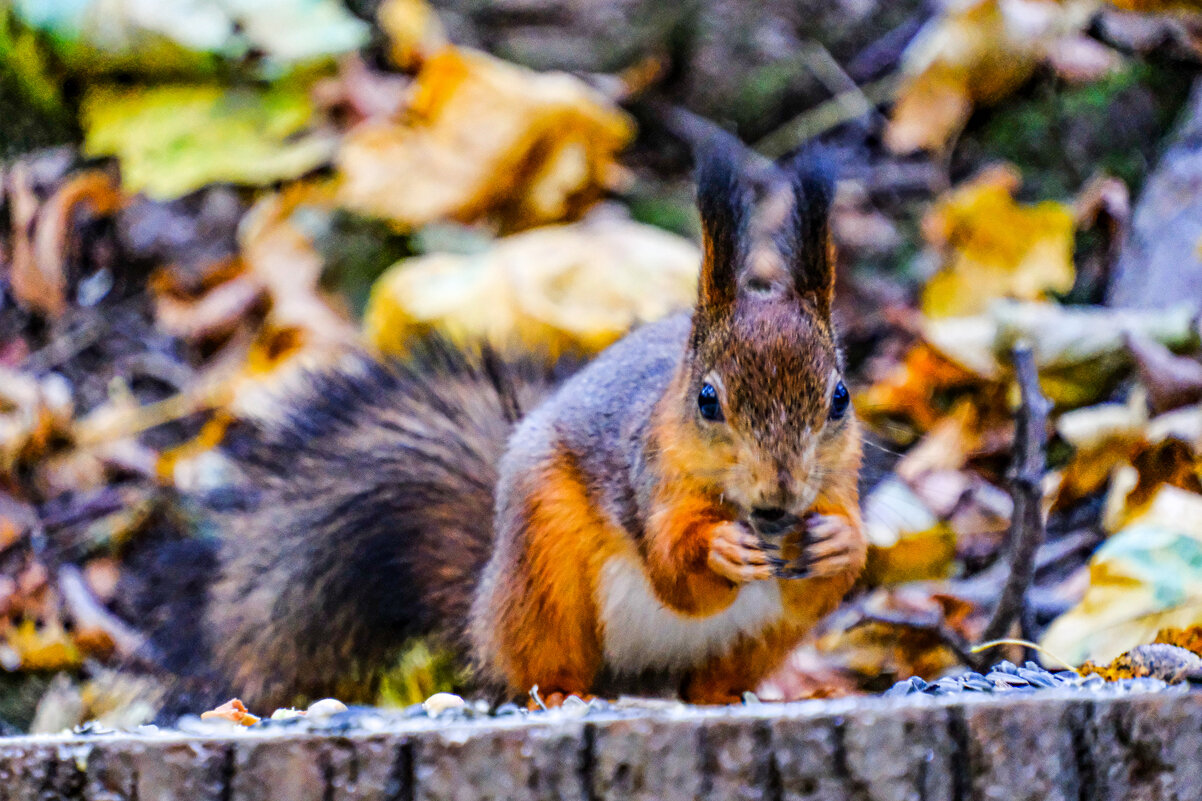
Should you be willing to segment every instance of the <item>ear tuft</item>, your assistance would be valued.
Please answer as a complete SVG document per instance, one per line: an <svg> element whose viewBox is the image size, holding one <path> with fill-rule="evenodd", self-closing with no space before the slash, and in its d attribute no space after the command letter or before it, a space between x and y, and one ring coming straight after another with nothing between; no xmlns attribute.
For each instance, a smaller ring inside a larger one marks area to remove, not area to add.
<svg viewBox="0 0 1202 801"><path fill-rule="evenodd" d="M833 298L835 274L833 249L830 236L830 213L835 194L836 182L836 166L827 152L817 146L804 149L787 167L794 195L794 203L788 243L791 270L795 286L800 295L814 298L823 311L829 312Z"/></svg>
<svg viewBox="0 0 1202 801"><path fill-rule="evenodd" d="M696 152L697 203L701 219L704 239L704 258L701 275L699 305L704 308L720 308L732 304L735 298L738 272L746 257L751 200L750 192L742 178L738 143L715 138L700 146Z"/></svg>

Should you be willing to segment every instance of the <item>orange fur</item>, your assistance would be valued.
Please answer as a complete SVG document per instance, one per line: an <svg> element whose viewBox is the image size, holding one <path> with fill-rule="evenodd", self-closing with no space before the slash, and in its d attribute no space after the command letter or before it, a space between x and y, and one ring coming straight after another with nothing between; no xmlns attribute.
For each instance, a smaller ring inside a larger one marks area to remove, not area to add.
<svg viewBox="0 0 1202 801"><path fill-rule="evenodd" d="M560 458L541 473L525 502L525 549L517 565L522 574L510 577L503 586L501 604L510 611L499 618L500 669L514 692L521 694L537 683L542 693L586 694L602 661L594 596L598 573L604 560L621 548L622 536L599 515L587 496L576 466L567 458Z"/></svg>

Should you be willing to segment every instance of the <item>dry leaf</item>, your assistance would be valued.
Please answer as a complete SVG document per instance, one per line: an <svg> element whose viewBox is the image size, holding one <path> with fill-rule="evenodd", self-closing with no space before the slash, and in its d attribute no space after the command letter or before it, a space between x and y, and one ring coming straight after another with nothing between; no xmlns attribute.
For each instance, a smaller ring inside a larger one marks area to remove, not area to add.
<svg viewBox="0 0 1202 801"><path fill-rule="evenodd" d="M955 555L955 535L904 482L894 476L883 480L864 500L864 532L870 544L866 579L871 585L892 584L946 577L950 574Z"/></svg>
<svg viewBox="0 0 1202 801"><path fill-rule="evenodd" d="M1069 78L1091 79L1115 67L1117 58L1079 34L1092 17L1096 5L1092 0L962 0L946 3L941 13L927 23L904 52L902 68L904 80L885 135L886 143L894 152L907 153L917 150L940 150L953 141L967 121L975 105L996 103L1023 84L1039 64L1048 59L1063 65Z"/></svg>
<svg viewBox="0 0 1202 801"><path fill-rule="evenodd" d="M1088 660L1107 661L1140 644L1150 642L1157 631L1167 627L1184 627L1202 624L1202 495L1163 485L1149 504L1096 551L1089 564L1090 583L1082 602L1053 622L1040 642L1043 647L1076 665Z"/></svg>
<svg viewBox="0 0 1202 801"><path fill-rule="evenodd" d="M924 219L922 227L925 240L942 255L942 269L929 280L923 292L922 309L931 318L958 317L982 313L997 298L1040 299L1050 292L1067 292L1074 283L1073 253L1074 225L1072 210L1051 200L1030 207L1015 202L1013 195L1019 184L1018 174L1004 167L987 171L939 200Z"/></svg>
<svg viewBox="0 0 1202 801"><path fill-rule="evenodd" d="M423 60L446 46L448 42L446 33L436 13L426 0L384 0L377 12L377 19L381 28L389 38L389 57L395 65L403 70L410 70L420 65Z"/></svg>
<svg viewBox="0 0 1202 801"><path fill-rule="evenodd" d="M70 636L57 621L37 627L32 619L24 619L14 628L9 630L4 643L18 659L19 669L26 671L51 671L70 670L80 667L82 655Z"/></svg>
<svg viewBox="0 0 1202 801"><path fill-rule="evenodd" d="M468 223L486 219L509 231L579 216L615 178L614 156L634 136L632 122L608 100L574 77L557 73L539 74L474 51L447 47L426 62L417 77L412 103L402 122L366 122L348 134L339 152L340 202L352 210L393 221L399 227L410 230L440 219Z"/></svg>
<svg viewBox="0 0 1202 801"><path fill-rule="evenodd" d="M1157 634L1154 642L1177 646L1202 656L1202 626L1192 626L1184 628L1168 628L1160 630Z"/></svg>
<svg viewBox="0 0 1202 801"><path fill-rule="evenodd" d="M865 390L856 396L854 402L857 413L870 422L881 425L888 419L909 420L919 432L928 431L936 425L945 412L936 404L936 395L951 390L981 387L984 383L979 376L947 358L925 343L920 343L908 351L904 360Z"/></svg>
<svg viewBox="0 0 1202 801"><path fill-rule="evenodd" d="M22 306L36 310L49 317L58 318L65 310L68 302L67 259L72 251L71 233L77 225L115 213L124 202L111 177L102 171L92 170L75 173L44 203L39 203L31 185L30 166L18 161L12 168L8 185L13 237L10 281L14 297Z"/></svg>
<svg viewBox="0 0 1202 801"><path fill-rule="evenodd" d="M435 327L458 342L487 341L508 352L534 351L553 356L565 351L592 353L612 343L637 323L650 321L694 304L700 253L690 241L649 226L619 219L593 218L580 223L546 227L501 239L483 253L472 255L436 254L402 261L376 281L363 321L369 340L384 352L403 353L412 335Z"/></svg>
<svg viewBox="0 0 1202 801"><path fill-rule="evenodd" d="M1134 359L1141 382L1147 391L1148 404L1154 412L1166 412L1187 404L1202 401L1202 363L1193 358L1175 355L1167 348L1133 331L1127 338L1127 345Z"/></svg>
<svg viewBox="0 0 1202 801"><path fill-rule="evenodd" d="M74 411L71 390L66 381L59 376L51 374L39 381L27 374L0 368L0 476L10 475L21 460L40 456L55 437L65 437L70 435Z"/></svg>
<svg viewBox="0 0 1202 801"><path fill-rule="evenodd" d="M1140 645L1118 656L1109 665L1101 666L1087 660L1077 671L1082 675L1098 675L1109 681L1136 678L1156 678L1173 685L1185 680L1202 681L1202 659L1189 650L1178 646L1159 642L1154 644Z"/></svg>
<svg viewBox="0 0 1202 801"><path fill-rule="evenodd" d="M225 182L256 186L298 177L329 162L336 146L331 133L307 130L314 111L305 87L280 85L265 89L229 88L216 85L164 85L120 88L94 87L86 93L81 112L85 136L84 152L90 156L116 156L121 164L123 186L129 192L142 192L155 199L177 198L211 183Z"/></svg>

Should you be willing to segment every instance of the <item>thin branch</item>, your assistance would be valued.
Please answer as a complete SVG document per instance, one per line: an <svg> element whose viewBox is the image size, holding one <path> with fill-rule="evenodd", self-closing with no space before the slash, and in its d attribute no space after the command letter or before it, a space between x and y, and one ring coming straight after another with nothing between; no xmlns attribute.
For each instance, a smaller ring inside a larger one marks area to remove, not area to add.
<svg viewBox="0 0 1202 801"><path fill-rule="evenodd" d="M1050 404L1040 391L1037 368L1029 345L1017 345L1011 353L1021 395L1021 404L1018 410L1013 459L1010 476L1010 490L1015 505L1008 538L1008 554L1009 574L1003 588L996 608L982 635L983 640L997 640L1008 636L1012 628L1024 615L1026 594L1033 580L1036 553L1043 542L1045 534L1041 500L1041 486L1045 469L1045 442Z"/></svg>
<svg viewBox="0 0 1202 801"><path fill-rule="evenodd" d="M859 624L878 623L901 628L906 628L931 634L953 653L965 665L977 669L981 660L973 654L971 646L966 639L947 625L941 615L923 619L910 615L885 611L862 611Z"/></svg>

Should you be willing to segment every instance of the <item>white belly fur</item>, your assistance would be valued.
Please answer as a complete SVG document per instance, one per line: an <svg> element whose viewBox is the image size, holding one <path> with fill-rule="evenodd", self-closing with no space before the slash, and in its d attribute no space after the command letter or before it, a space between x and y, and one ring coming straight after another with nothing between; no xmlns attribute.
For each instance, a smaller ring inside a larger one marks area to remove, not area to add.
<svg viewBox="0 0 1202 801"><path fill-rule="evenodd" d="M733 603L719 613L706 617L688 617L668 608L658 599L643 570L632 556L615 556L606 561L601 571L597 602L603 627L603 649L607 665L616 673L630 673L650 669L683 669L725 651L740 634L754 634L780 618L783 612L779 587L776 581L760 581L743 586Z"/></svg>

